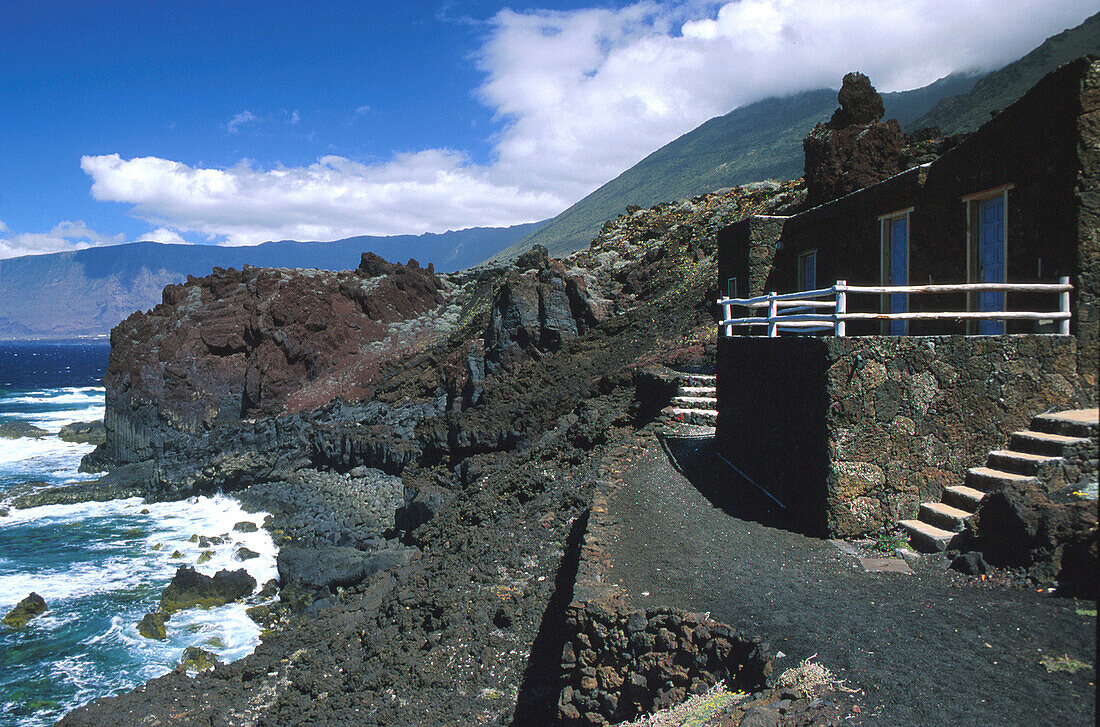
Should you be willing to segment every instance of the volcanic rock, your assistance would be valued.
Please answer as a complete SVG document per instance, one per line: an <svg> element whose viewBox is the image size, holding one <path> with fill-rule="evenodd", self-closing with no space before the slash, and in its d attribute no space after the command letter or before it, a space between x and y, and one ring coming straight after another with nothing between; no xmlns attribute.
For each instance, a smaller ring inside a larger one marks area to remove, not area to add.
<svg viewBox="0 0 1100 727"><path fill-rule="evenodd" d="M811 206L825 203L904 171L903 154L907 142L895 118L882 123L883 105L881 97L862 73L849 73L844 77L842 88L838 95L840 105L828 123L816 125L803 141L808 202Z"/></svg>
<svg viewBox="0 0 1100 727"><path fill-rule="evenodd" d="M995 566L1025 568L1033 579L1042 583L1058 582L1066 593L1094 599L1097 593L1096 574L1099 566L1097 554L1097 514L1095 501L1056 502L1036 487L1013 483L988 495L981 503L974 519L977 543L986 561Z"/></svg>
<svg viewBox="0 0 1100 727"><path fill-rule="evenodd" d="M47 435L48 431L23 421L15 420L0 423L0 438L16 439L19 438L33 438L37 439Z"/></svg>
<svg viewBox="0 0 1100 727"><path fill-rule="evenodd" d="M106 433L105 426L102 420L84 422L78 422L67 424L61 428L58 438L64 441L97 445L104 443L106 439Z"/></svg>
<svg viewBox="0 0 1100 727"><path fill-rule="evenodd" d="M145 614L137 626L138 631L143 637L151 639L162 640L167 638L165 623L166 619L165 614L158 612Z"/></svg>
<svg viewBox="0 0 1100 727"><path fill-rule="evenodd" d="M185 566L179 568L172 580L162 593L160 604L162 612L167 616L177 611L191 607L210 608L228 603L250 595L257 585L255 579L243 569L234 571L220 570L212 577L201 574L190 567Z"/></svg>
<svg viewBox="0 0 1100 727"><path fill-rule="evenodd" d="M177 442L188 434L262 415L289 413L321 405L339 395L353 399L382 363L415 340L436 335L430 330L393 326L437 308L443 301L439 280L429 266L390 264L368 252L356 271L337 272L251 268L240 270L216 268L211 275L164 288L162 303L146 313L134 313L111 332L111 357L105 378L107 443L100 457L116 463L150 459L168 443Z"/></svg>
<svg viewBox="0 0 1100 727"><path fill-rule="evenodd" d="M369 553L348 547L309 548L285 547L280 550L277 561L281 584L309 590L354 585L377 572L405 563L418 553L417 549L395 545Z"/></svg>
<svg viewBox="0 0 1100 727"><path fill-rule="evenodd" d="M220 663L221 663L215 654L199 647L189 646L183 652L178 668L185 671L193 671L200 672L212 669Z"/></svg>
<svg viewBox="0 0 1100 727"><path fill-rule="evenodd" d="M13 628L20 628L30 621L48 610L44 599L36 593L32 592L15 606L2 620L3 624Z"/></svg>

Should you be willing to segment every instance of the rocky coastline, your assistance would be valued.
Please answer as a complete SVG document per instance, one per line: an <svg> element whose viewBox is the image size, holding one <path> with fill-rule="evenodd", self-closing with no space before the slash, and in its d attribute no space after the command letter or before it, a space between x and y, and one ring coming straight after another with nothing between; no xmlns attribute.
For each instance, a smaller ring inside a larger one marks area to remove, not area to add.
<svg viewBox="0 0 1100 727"><path fill-rule="evenodd" d="M536 249L511 264L443 275L415 263L391 264L367 253L356 271L222 270L166 289L160 306L131 316L114 330L107 377L106 438L81 466L105 475L79 492L58 488L23 496L18 505L139 494L151 500L173 500L222 490L251 510L271 513L264 523L279 545L279 602L249 609L266 633L255 654L233 664L218 664L194 678L177 671L118 698L101 700L69 714L61 724L92 724L107 719L157 713L169 702L194 700L196 725L207 716L233 714L241 701L275 723L422 724L425 715L466 723L490 715L495 723L523 713L525 724L556 721L564 674L535 675L548 639L560 645L548 662L560 670L563 600L571 600L571 570L598 466L605 452L643 423L653 407L644 405L647 366L712 362L716 230L746 215L772 212L800 203L805 194L797 183L765 183L627 213L608 223L591 248L559 261Z"/></svg>

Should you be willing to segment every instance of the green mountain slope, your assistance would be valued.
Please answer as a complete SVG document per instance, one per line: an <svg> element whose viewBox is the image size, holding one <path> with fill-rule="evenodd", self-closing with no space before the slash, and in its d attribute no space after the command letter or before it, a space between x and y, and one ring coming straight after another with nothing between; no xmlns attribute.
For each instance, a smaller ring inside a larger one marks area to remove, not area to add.
<svg viewBox="0 0 1100 727"><path fill-rule="evenodd" d="M950 134L973 130L990 118L991 112L1004 108L1019 98L1042 77L1061 65L1083 55L1100 54L1100 13L1090 17L1080 25L1051 37L1030 53L999 70L990 73L977 81L969 92L942 100L908 126L909 130L936 125L943 131Z"/></svg>
<svg viewBox="0 0 1100 727"><path fill-rule="evenodd" d="M803 174L802 139L815 124L828 119L836 105L836 90L822 89L784 98L769 98L715 118L666 145L551 220L544 228L494 256L498 260L511 258L539 243L557 256L586 247L605 221L621 213L629 204L643 207L769 178L785 179ZM1074 28L1052 37L1022 59L979 79L975 74L953 74L925 87L883 95L887 118L896 118L908 130L934 125L949 133L976 128L995 108L1002 108L1018 98L1045 73L1080 55L1100 52L1100 14Z"/></svg>
<svg viewBox="0 0 1100 727"><path fill-rule="evenodd" d="M606 219L616 216L628 205L646 206L766 179L790 179L803 174L802 139L815 124L828 120L836 105L836 89L820 89L782 98L769 98L712 119L656 151L556 217L541 230L497 255L498 260L510 257L540 243L554 255L562 255L586 246ZM884 94L887 115L904 122L911 120L942 98L966 90L974 81L973 76L951 75L919 90Z"/></svg>

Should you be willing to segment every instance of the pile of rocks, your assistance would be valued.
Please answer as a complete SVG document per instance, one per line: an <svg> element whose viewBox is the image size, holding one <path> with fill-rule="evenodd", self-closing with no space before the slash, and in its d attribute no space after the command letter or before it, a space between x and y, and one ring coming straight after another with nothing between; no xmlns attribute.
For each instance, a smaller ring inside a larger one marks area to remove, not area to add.
<svg viewBox="0 0 1100 727"><path fill-rule="evenodd" d="M690 694L702 694L723 679L730 688L752 691L762 688L773 668L769 646L759 638L747 637L728 625L716 622L706 614L689 614L668 609L630 610L591 603L571 605L566 619L574 635L563 651L562 668L568 681L559 698L559 716L565 724L589 726L627 720L683 702Z"/></svg>

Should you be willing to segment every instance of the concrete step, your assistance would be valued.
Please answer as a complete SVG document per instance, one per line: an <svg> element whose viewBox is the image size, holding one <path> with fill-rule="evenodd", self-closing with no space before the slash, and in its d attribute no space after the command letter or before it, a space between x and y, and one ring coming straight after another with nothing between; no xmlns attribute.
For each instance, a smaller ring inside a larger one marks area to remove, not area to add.
<svg viewBox="0 0 1100 727"><path fill-rule="evenodd" d="M965 527L966 521L971 517L973 513L946 504L942 502L921 503L919 519L943 530L951 532L961 532Z"/></svg>
<svg viewBox="0 0 1100 727"><path fill-rule="evenodd" d="M920 520L903 520L898 523L908 532L912 543L916 549L925 552L936 552L945 550L953 537L955 533L936 527Z"/></svg>
<svg viewBox="0 0 1100 727"><path fill-rule="evenodd" d="M1063 456L1067 448L1073 448L1086 445L1091 441L1086 437L1075 437L1045 432L1026 430L1013 433L1010 442L1010 447L1013 451L1050 456Z"/></svg>
<svg viewBox="0 0 1100 727"><path fill-rule="evenodd" d="M1100 427L1100 409L1096 408L1089 409L1079 409L1039 415L1032 418L1030 426L1032 430L1075 437L1097 438Z"/></svg>
<svg viewBox="0 0 1100 727"><path fill-rule="evenodd" d="M678 395L683 396L691 396L714 397L716 396L716 387L710 386L680 386L678 390Z"/></svg>
<svg viewBox="0 0 1100 727"><path fill-rule="evenodd" d="M988 467L975 467L967 470L966 485L973 488L987 493L996 491L1003 488L1010 483L1015 483L1034 486L1039 486L1040 482L1036 477L998 470Z"/></svg>
<svg viewBox="0 0 1100 727"><path fill-rule="evenodd" d="M695 409L676 407L667 407L661 411L675 421L706 426L716 426L717 420L717 412L713 410Z"/></svg>
<svg viewBox="0 0 1100 727"><path fill-rule="evenodd" d="M1055 474L1064 461L1062 457L1042 455L1006 450L993 450L989 455L986 463L988 467L1002 471L1037 477L1041 479L1045 479Z"/></svg>
<svg viewBox="0 0 1100 727"><path fill-rule="evenodd" d="M683 396L678 396L673 399L673 406L687 409L710 410L717 410L717 399L713 397Z"/></svg>
<svg viewBox="0 0 1100 727"><path fill-rule="evenodd" d="M945 488L943 498L943 502L959 509L967 511L972 513L976 511L982 500L986 496L985 492L966 486L950 486Z"/></svg>

